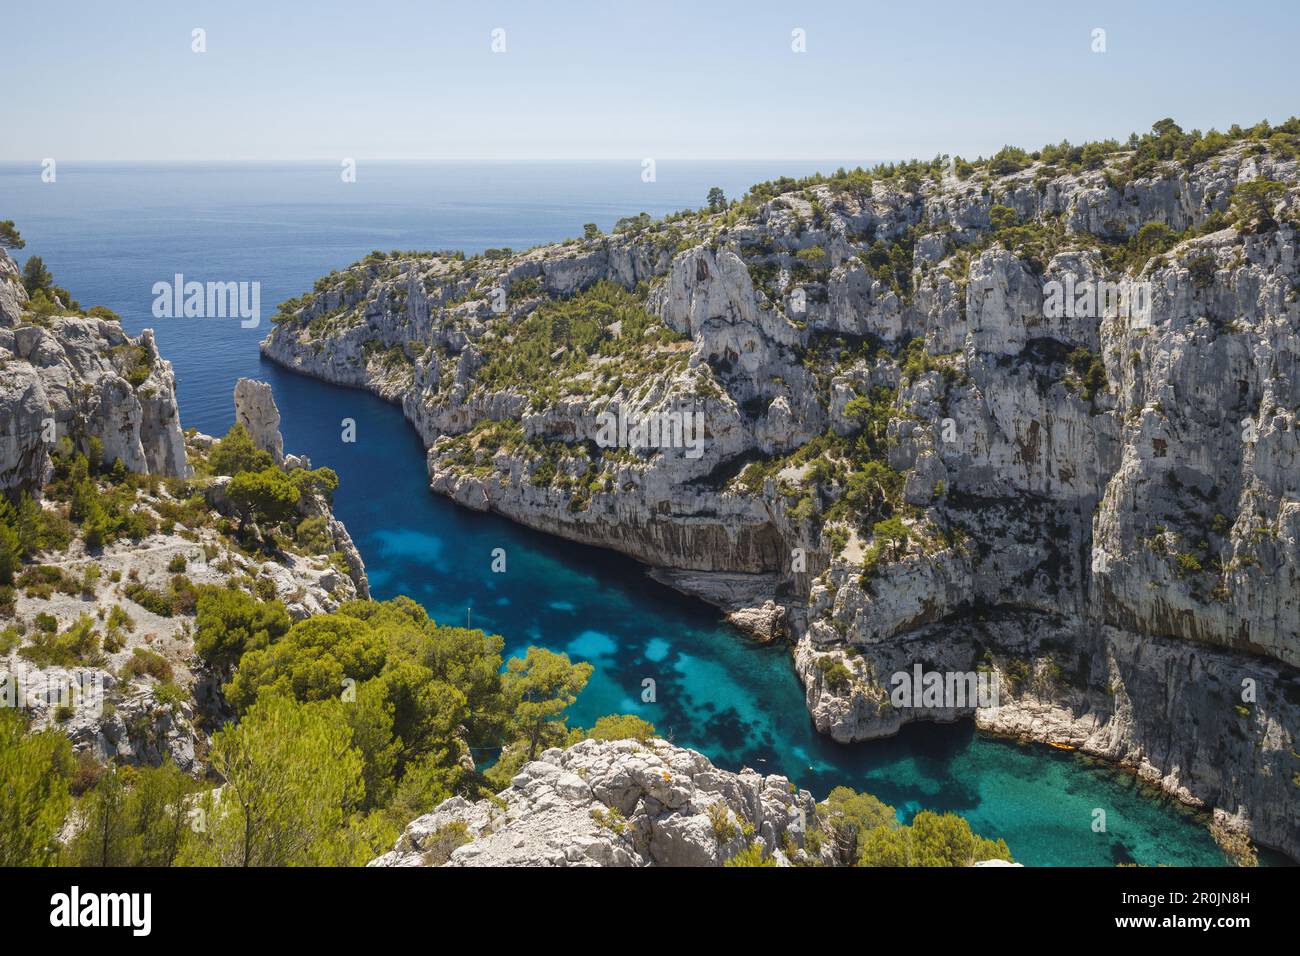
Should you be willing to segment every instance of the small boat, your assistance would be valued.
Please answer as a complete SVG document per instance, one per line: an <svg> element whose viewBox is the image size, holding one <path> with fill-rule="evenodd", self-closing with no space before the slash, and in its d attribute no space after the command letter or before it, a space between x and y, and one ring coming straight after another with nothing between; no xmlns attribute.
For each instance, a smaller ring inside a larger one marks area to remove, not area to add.
<svg viewBox="0 0 1300 956"><path fill-rule="evenodd" d="M1078 748L1074 745L1048 741L1048 745L1054 748L1072 752Z"/></svg>

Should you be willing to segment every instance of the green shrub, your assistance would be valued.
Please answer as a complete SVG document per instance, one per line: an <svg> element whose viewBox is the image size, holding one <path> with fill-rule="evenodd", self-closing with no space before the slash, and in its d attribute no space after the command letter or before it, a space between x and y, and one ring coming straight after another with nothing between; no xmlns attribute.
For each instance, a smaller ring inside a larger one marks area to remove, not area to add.
<svg viewBox="0 0 1300 956"><path fill-rule="evenodd" d="M608 741L627 739L636 740L643 743L655 737L656 733L654 725L634 715L622 714L624 715L607 715L598 719L593 727L585 735L593 740Z"/></svg>
<svg viewBox="0 0 1300 956"><path fill-rule="evenodd" d="M310 516L299 523L295 533L295 539L300 546L309 551L320 552L327 550L330 545L327 521L321 516Z"/></svg>
<svg viewBox="0 0 1300 956"><path fill-rule="evenodd" d="M257 472L274 466L274 460L271 454L256 448L246 428L240 424L235 424L223 438L212 447L207 459L207 467L210 474L219 475L235 476L243 472Z"/></svg>
<svg viewBox="0 0 1300 956"><path fill-rule="evenodd" d="M77 595L80 590L80 582L68 575L58 567L46 565L25 568L16 580L17 586L23 589L29 597L47 599L56 591L70 595Z"/></svg>
<svg viewBox="0 0 1300 956"><path fill-rule="evenodd" d="M707 811L713 833L718 843L725 844L736 838L739 834L739 829L733 821L731 812L727 804L724 800L719 799L708 806Z"/></svg>
<svg viewBox="0 0 1300 956"><path fill-rule="evenodd" d="M122 589L125 596L148 611L162 617L171 617L173 613L171 600L169 596L156 589L151 588L139 582L130 582Z"/></svg>
<svg viewBox="0 0 1300 956"><path fill-rule="evenodd" d="M464 821L454 820L440 827L422 841L423 861L426 866L441 866L450 860L455 849L472 842L472 838L468 832L468 826Z"/></svg>
<svg viewBox="0 0 1300 956"><path fill-rule="evenodd" d="M816 666L821 673L826 684L833 690L845 690L851 686L853 678L853 672L840 660L831 656L823 656L816 659Z"/></svg>
<svg viewBox="0 0 1300 956"><path fill-rule="evenodd" d="M122 673L125 678L129 679L137 676L146 675L160 682L167 682L173 679L173 669L171 663L162 655L144 648L136 647L132 653L132 657L122 666Z"/></svg>
<svg viewBox="0 0 1300 956"><path fill-rule="evenodd" d="M281 602L263 602L242 591L213 587L200 588L197 604L195 650L202 659L217 667L227 667L235 664L246 651L263 648L288 632L291 623L286 610Z"/></svg>
<svg viewBox="0 0 1300 956"><path fill-rule="evenodd" d="M93 619L83 614L74 624L61 634L56 635L44 629L37 631L30 643L19 651L20 656L39 667L61 666L67 667L98 664L102 659L100 652L100 638L95 628Z"/></svg>
<svg viewBox="0 0 1300 956"><path fill-rule="evenodd" d="M228 495L240 511L241 519L273 524L279 524L292 516L300 496L300 490L280 469L269 467L258 471L241 471L232 478L227 488Z"/></svg>

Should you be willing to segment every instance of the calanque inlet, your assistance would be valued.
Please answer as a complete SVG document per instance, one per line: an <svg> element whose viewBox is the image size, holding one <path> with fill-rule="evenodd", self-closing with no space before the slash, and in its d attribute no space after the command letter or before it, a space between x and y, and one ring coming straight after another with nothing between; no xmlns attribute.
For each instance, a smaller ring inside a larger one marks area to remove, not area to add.
<svg viewBox="0 0 1300 956"><path fill-rule="evenodd" d="M1054 747L1122 769L1197 812L1232 859L1251 861L1258 846L1300 859L1300 435L1299 123L1198 140L1170 123L1113 149L1001 153L981 162L915 162L756 185L741 200L663 217L629 216L614 229L522 251L374 253L281 305L260 351L281 367L397 404L425 446L431 492L558 538L621 552L668 586L715 606L754 643L788 646L816 731L846 745L893 736L909 723L971 721L981 732ZM871 795L837 790L819 802L797 777L717 765L635 717L612 715L583 730L563 721L591 666L538 649L505 663L502 638L429 616L411 599L372 601L363 558L332 506L338 475L286 447L272 390L241 379L223 438L184 430L173 373L149 331L132 338L108 309L83 310L49 276L32 278L0 252L0 653L14 700L0 740L53 796L11 862L93 862L112 843L115 862L526 865L914 864L939 861L933 846L960 846L958 864L1011 862L1016 848L949 815L920 812L906 825ZM240 836L240 769L257 760L303 762L315 782L283 797L292 810L256 841ZM162 821L200 814L208 824L166 841L155 827L101 841L112 813L143 820L150 794ZM76 707L61 695L69 683L102 704Z"/></svg>

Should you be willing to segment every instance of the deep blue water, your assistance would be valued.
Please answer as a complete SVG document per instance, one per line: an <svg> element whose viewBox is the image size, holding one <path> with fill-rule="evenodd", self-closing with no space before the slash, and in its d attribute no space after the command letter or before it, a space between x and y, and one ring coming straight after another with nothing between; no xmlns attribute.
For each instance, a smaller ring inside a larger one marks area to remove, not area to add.
<svg viewBox="0 0 1300 956"><path fill-rule="evenodd" d="M260 359L256 346L270 326L245 330L235 320L153 319L151 286L179 272L197 280L260 281L264 317L282 300L309 289L316 278L373 250L522 247L575 234L590 220L607 230L619 216L699 206L712 184L735 196L753 181L814 171L813 164L660 164L656 184L642 183L639 164L363 164L356 184L344 185L329 164L65 164L55 184L42 184L35 165L0 164L0 219L14 219L29 244L17 257L38 254L85 307L101 303L119 311L129 332L152 326L178 375L183 424L221 435L233 423L232 390L238 376L255 376L273 383L288 449L335 468L342 478L335 509L358 543L377 598L409 593L438 620L479 626L504 635L508 654L537 643L593 662L596 671L574 709L573 722L582 726L609 712L638 712L676 742L704 751L721 766L783 773L821 797L838 784L872 792L908 817L921 808L962 813L980 833L1004 837L1018 861L1042 865L1218 865L1225 861L1201 822L1139 788L1133 779L1048 748L1022 746L976 734L969 725L914 725L890 740L843 747L815 734L785 648L760 648L720 623L717 612L650 581L634 562L610 553L556 541L492 516L462 510L427 491L422 448L398 409L365 394L298 377ZM340 442L340 420L357 420L357 443ZM507 573L489 570L494 548L507 549ZM641 703L642 679L656 681L657 702ZM1092 832L1093 808L1106 810L1107 832Z"/></svg>

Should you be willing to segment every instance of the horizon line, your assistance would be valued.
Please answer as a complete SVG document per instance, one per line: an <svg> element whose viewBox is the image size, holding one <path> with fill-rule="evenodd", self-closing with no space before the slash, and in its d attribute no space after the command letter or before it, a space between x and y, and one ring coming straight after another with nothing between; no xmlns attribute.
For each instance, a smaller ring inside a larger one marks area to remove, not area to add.
<svg viewBox="0 0 1300 956"><path fill-rule="evenodd" d="M276 158L111 158L53 158L62 163L305 163L340 164L347 158L359 163L480 163L502 164L549 163L641 163L648 158L658 162L808 163L813 162L857 163L870 162L900 162L906 160L869 157L768 157L656 156L652 157L526 157L505 159L476 157L423 157L401 158L384 157ZM40 166L47 157L37 159L0 159L0 164Z"/></svg>

